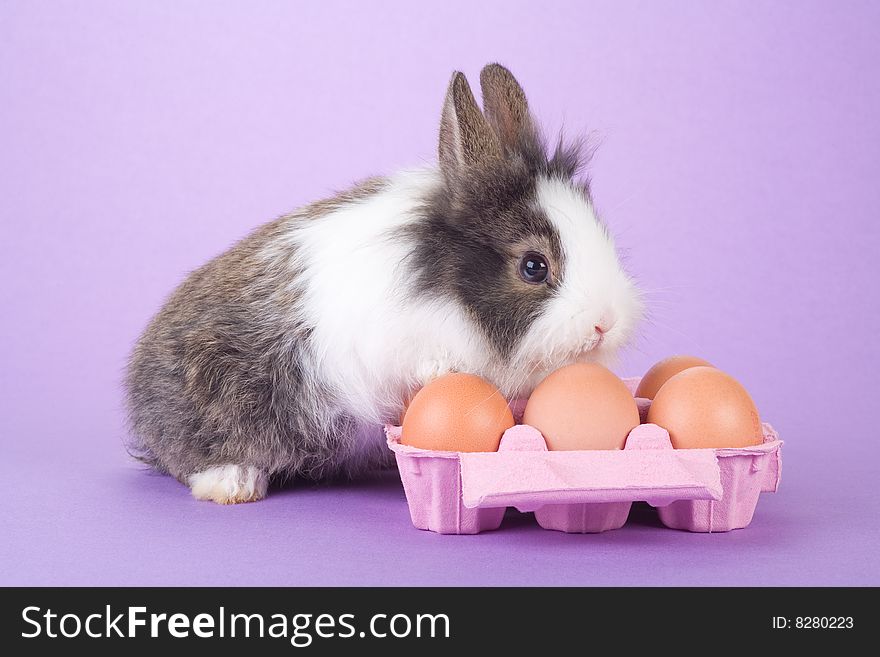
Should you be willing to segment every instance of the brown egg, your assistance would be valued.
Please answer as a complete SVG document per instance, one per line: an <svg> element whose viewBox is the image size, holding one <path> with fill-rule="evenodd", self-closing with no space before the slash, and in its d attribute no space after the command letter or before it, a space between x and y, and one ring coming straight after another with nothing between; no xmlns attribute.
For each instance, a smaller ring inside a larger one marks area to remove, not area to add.
<svg viewBox="0 0 880 657"><path fill-rule="evenodd" d="M763 434L760 419L755 405L745 388L731 376L713 367L700 366L687 369L669 379L656 395L648 411L647 421L665 428L669 433L674 448L710 448L743 447L762 444Z"/></svg>
<svg viewBox="0 0 880 657"><path fill-rule="evenodd" d="M640 381L635 396L652 400L665 382L680 372L692 367L703 366L713 367L711 363L697 357L684 355L675 355L660 361L653 365Z"/></svg>
<svg viewBox="0 0 880 657"><path fill-rule="evenodd" d="M542 433L550 450L585 450L622 449L630 431L639 424L639 412L634 398L622 381L610 371L601 365L590 363L579 363L564 367L552 373L540 383L529 398L522 421L536 428Z"/></svg>
<svg viewBox="0 0 880 657"><path fill-rule="evenodd" d="M403 420L401 443L423 449L465 452L489 452L497 450L503 433L515 423L507 401L496 387L478 376L455 372L436 379L421 389L410 402Z"/></svg>

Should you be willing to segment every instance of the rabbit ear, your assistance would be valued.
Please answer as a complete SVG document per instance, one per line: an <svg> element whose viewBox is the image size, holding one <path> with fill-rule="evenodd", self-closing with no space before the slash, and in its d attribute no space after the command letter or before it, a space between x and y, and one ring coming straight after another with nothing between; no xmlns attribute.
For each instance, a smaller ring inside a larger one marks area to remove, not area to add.
<svg viewBox="0 0 880 657"><path fill-rule="evenodd" d="M497 138L477 105L465 76L460 72L454 72L446 96L442 114L439 143L439 156L441 168L445 174L452 175L461 169L485 164L501 156L501 148Z"/></svg>
<svg viewBox="0 0 880 657"><path fill-rule="evenodd" d="M485 66L481 72L480 77L484 108L487 119L498 135L505 148L518 148L534 134L534 128L525 93L510 71L500 64L494 63Z"/></svg>

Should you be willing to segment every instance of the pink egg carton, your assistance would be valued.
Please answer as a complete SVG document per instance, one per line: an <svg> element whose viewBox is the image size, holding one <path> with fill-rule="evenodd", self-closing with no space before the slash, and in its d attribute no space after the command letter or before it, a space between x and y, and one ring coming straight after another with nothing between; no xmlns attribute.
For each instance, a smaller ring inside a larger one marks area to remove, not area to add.
<svg viewBox="0 0 880 657"><path fill-rule="evenodd" d="M746 527L751 521L761 492L776 492L781 476L781 442L771 425L763 423L764 444L745 448L674 450L667 431L654 424L642 424L632 430L622 450L548 451L542 434L530 425L518 424L504 433L498 451L465 453L422 449L400 444L401 427L388 425L386 431L388 446L394 451L414 527L444 534L473 534L499 528L507 507L533 513L542 528L572 533L595 533L623 527L634 501L644 501L657 508L660 520L666 527L697 532L721 532ZM643 423L651 400L636 398ZM511 404L517 422L521 420L523 402ZM624 379L632 392L640 379Z"/></svg>

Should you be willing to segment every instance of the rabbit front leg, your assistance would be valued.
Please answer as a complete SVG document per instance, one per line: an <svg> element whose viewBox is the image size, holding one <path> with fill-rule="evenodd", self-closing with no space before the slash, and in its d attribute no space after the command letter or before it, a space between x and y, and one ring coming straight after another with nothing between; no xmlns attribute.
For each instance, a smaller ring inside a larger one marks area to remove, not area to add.
<svg viewBox="0 0 880 657"><path fill-rule="evenodd" d="M264 472L253 466L229 465L222 465L209 468L191 475L186 479L194 497L201 500L209 500L221 504L233 504L257 501L265 497L268 485L268 477Z"/></svg>

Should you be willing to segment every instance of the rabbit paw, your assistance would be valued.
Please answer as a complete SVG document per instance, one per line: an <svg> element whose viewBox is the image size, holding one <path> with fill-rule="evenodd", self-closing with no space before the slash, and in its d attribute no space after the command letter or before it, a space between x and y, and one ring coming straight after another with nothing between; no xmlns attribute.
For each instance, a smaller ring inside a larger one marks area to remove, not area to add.
<svg viewBox="0 0 880 657"><path fill-rule="evenodd" d="M188 477L187 482L191 489L193 497L203 500L210 500L220 504L232 504L257 501L265 497L267 491L268 479L265 473L252 466L226 465L213 467L193 474Z"/></svg>

